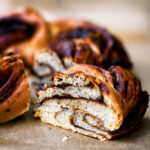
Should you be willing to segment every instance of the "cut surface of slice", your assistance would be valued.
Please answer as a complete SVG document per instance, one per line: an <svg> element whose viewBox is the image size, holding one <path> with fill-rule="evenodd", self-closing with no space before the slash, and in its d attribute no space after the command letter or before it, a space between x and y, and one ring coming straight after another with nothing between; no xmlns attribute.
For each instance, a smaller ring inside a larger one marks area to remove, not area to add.
<svg viewBox="0 0 150 150"><path fill-rule="evenodd" d="M124 134L131 131L138 125L144 114L147 108L148 102L148 96L147 92L142 92L139 80L132 75L129 71L120 67L112 67L107 71L97 67L88 65L79 65L71 68L64 74L59 72L55 73L50 83L43 86L37 93L38 98L35 102L41 105L35 109L34 117L40 117L42 121L66 129L103 140L111 139L119 135ZM133 97L130 95L133 94Z"/></svg>

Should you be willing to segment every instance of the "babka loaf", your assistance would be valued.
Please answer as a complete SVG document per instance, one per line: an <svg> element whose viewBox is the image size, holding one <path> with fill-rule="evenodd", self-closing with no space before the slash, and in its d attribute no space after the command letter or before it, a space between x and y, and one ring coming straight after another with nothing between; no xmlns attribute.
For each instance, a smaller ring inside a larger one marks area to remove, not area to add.
<svg viewBox="0 0 150 150"><path fill-rule="evenodd" d="M26 65L30 67L36 74L41 77L52 76L53 73L57 71L64 72L69 68L74 65L81 64L89 64L101 67L107 69L112 65L118 65L127 68L131 68L131 62L121 42L113 35L101 27L94 24L86 21L76 20L62 20L54 21L47 23L39 13L35 10L31 8L25 7L24 8L20 8L4 16L0 16L0 53L8 51L14 51L19 52Z"/></svg>
<svg viewBox="0 0 150 150"><path fill-rule="evenodd" d="M89 65L78 65L71 67L65 74L60 72L55 73L51 81L43 86L41 88L37 93L38 99L33 102L41 105L35 109L34 117L40 117L42 121L56 126L86 135L103 140L108 140L131 131L136 128L139 124L147 108L149 99L146 91L142 91L140 81L129 71L118 66L111 66L108 71L95 66Z"/></svg>
<svg viewBox="0 0 150 150"><path fill-rule="evenodd" d="M107 69L112 65L117 65L121 66L125 68L131 68L131 62L121 42L115 36L111 34L103 28L89 22L76 20L61 20L60 21L56 21L50 23L50 31L49 31L51 39L49 49L47 48L37 52L35 56L34 65L34 69L36 73L40 76L47 76L47 75L57 71L63 72L73 65L82 64L89 64L101 67Z"/></svg>
<svg viewBox="0 0 150 150"><path fill-rule="evenodd" d="M25 7L16 10L6 15L0 17L0 54L4 51L15 51L20 53L22 58L27 65L31 67L33 66L33 61L34 55L39 48L48 46L49 39L48 28L46 21L45 21L37 11L31 8Z"/></svg>

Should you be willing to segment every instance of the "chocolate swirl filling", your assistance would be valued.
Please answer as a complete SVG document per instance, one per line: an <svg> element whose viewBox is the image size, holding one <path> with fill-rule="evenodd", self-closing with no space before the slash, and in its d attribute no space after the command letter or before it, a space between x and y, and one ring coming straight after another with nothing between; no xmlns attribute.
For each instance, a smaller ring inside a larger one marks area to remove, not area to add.
<svg viewBox="0 0 150 150"><path fill-rule="evenodd" d="M130 132L134 130L139 126L140 122L144 115L148 106L149 99L147 91L142 91L140 82L129 70L122 68L118 66L114 66L110 67L108 71L102 69L91 65L77 65L67 70L66 74L60 73L55 73L52 79L52 83L49 85L45 84L43 88L37 92L38 100L36 100L36 103L40 104L40 107L36 109L35 117L40 117L44 122L80 133L86 135L101 139L102 140L108 140L121 135Z"/></svg>
<svg viewBox="0 0 150 150"><path fill-rule="evenodd" d="M36 26L32 24L25 21L18 16L13 15L11 16L0 18L0 52L4 50L8 47L12 45L12 44L16 44L23 41L30 39L30 38L34 33L36 29Z"/></svg>
<svg viewBox="0 0 150 150"><path fill-rule="evenodd" d="M89 58L86 59L87 61L93 58L93 61L89 62L81 62L77 60L75 61L78 63L80 63L85 64L83 63L92 64L107 69L112 65L117 65L121 66L125 68L129 68L131 67L131 63L125 50L123 46L119 40L114 36L110 34L104 29L100 27L94 26L90 26L86 25L88 26L80 26L73 29L69 29L61 32L57 35L56 39L50 44L50 48L56 52L60 57L60 58L68 56L68 55L75 59L76 53L78 53L77 49L74 45L74 40L77 39L75 40L79 39L86 40L86 44L83 46L84 50L87 44L91 49L91 47L88 45L91 45L92 42L99 50L99 52L98 56L94 57L96 56L93 57L92 53L89 54ZM80 56L83 57L86 52L83 55L81 52ZM90 43L88 42L87 41L91 41ZM75 48L76 50L76 51L74 50Z"/></svg>
<svg viewBox="0 0 150 150"><path fill-rule="evenodd" d="M24 66L22 61L17 58L12 58L12 56L4 56L6 57L1 57L0 60L0 104L4 102L13 92L20 83L23 78L25 77L24 72Z"/></svg>

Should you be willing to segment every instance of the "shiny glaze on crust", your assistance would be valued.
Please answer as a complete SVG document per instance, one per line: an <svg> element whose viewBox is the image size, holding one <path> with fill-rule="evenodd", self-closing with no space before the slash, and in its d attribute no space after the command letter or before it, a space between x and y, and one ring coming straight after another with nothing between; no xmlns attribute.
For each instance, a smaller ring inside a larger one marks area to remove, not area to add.
<svg viewBox="0 0 150 150"><path fill-rule="evenodd" d="M122 110L124 113L125 118L128 118L128 116L131 116L130 113L133 113L135 108L136 108L135 118L139 120L143 118L136 116L138 114L138 110L142 117L143 116L146 110L148 105L147 105L149 100L147 92L142 90L140 81L128 70L124 68L117 66L111 66L107 71L98 67L90 65L80 65L76 66L75 66L69 69L67 73L72 73L77 71L81 71L88 75L94 76L94 77L98 79L98 80L95 80L100 83L99 80L101 80L103 80L109 91L109 89L108 85L111 86L114 90L114 91L118 96L119 99L120 97L120 101L119 101L122 107ZM102 93L109 96L110 92L110 90L108 95L106 91Z"/></svg>
<svg viewBox="0 0 150 150"><path fill-rule="evenodd" d="M134 107L128 115L124 120L123 123L119 129L115 131L109 133L112 134L112 138L128 133L135 130L139 127L141 120L143 117L147 109L149 100L148 93L144 91L145 92L141 92L139 98L140 100L139 101Z"/></svg>
<svg viewBox="0 0 150 150"><path fill-rule="evenodd" d="M51 42L50 47L53 50L61 57L59 58L71 57L76 63L81 64L90 64L98 66L107 69L112 65L117 65L121 66L125 68L129 68L131 67L131 63L125 50L123 46L119 40L104 29L98 26L94 25L84 24L83 26L79 26L74 28L70 28L66 29L58 34L55 39ZM75 43L75 40L80 40L84 41L82 45L82 48L86 49L85 52L78 55L79 51L77 50L77 46L78 44L81 48L80 43ZM93 45L98 48L99 53L95 53L93 50L91 45ZM87 54L89 50L93 54L89 54L86 58L86 52ZM80 58L82 58L82 62L80 62ZM78 59L77 59L79 56L79 62Z"/></svg>
<svg viewBox="0 0 150 150"><path fill-rule="evenodd" d="M128 111L130 111L139 101L141 97L140 96L141 93L143 92L141 88L141 84L139 80L130 72L126 69L119 67L117 67L113 66L109 68L110 73L112 76L112 83L115 89L119 95L122 99L122 103L123 109L128 108Z"/></svg>

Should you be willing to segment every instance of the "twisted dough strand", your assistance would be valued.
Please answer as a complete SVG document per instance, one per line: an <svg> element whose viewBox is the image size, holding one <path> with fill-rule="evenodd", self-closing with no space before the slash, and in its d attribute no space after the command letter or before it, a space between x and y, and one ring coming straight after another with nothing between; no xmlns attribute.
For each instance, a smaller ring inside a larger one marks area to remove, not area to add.
<svg viewBox="0 0 150 150"><path fill-rule="evenodd" d="M27 75L25 75L24 69L24 65L22 60L20 59L20 55L16 54L11 52L12 53L8 53L4 56L1 56L0 59L0 123L2 123L11 120L27 111L29 107L30 91L28 79Z"/></svg>

